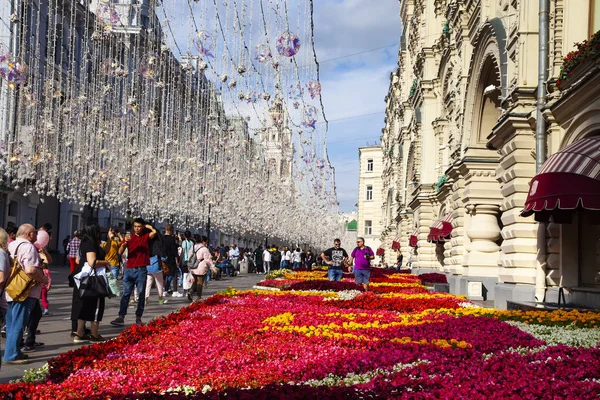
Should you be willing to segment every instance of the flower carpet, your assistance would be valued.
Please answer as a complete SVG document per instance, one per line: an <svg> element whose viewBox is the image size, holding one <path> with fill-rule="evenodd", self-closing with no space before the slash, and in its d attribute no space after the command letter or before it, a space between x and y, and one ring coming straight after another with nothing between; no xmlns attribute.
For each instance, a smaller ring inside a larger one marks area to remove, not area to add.
<svg viewBox="0 0 600 400"><path fill-rule="evenodd" d="M40 377L0 386L0 398L29 399L76 399L166 398L251 399L363 398L474 399L501 398L514 399L597 398L600 391L600 314L592 312L535 312L505 311L478 308L463 298L447 294L428 292L417 276L377 271L367 293L354 283L348 273L340 284L326 281L326 271L274 273L258 285L268 288L241 292L232 289L142 326L132 326L112 341L83 347L52 359Z"/></svg>

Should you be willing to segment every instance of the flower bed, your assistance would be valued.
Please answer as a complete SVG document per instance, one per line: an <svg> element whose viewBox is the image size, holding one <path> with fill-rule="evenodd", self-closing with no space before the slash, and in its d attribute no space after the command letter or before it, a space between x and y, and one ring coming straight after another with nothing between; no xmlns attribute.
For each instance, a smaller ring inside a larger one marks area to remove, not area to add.
<svg viewBox="0 0 600 400"><path fill-rule="evenodd" d="M418 277L423 283L427 285L430 284L448 284L447 280L446 275L438 273L424 273L426 274L422 274L418 275Z"/></svg>
<svg viewBox="0 0 600 400"><path fill-rule="evenodd" d="M351 283L314 280L308 271L296 273L286 272L286 280L268 280L260 283L282 282L303 290L226 291L143 326L131 326L114 340L71 351L49 361L47 377L42 382L0 385L0 398L41 399L197 398L220 399L395 398L596 398L600 390L600 347L593 343L600 338L593 326L598 322L598 314L567 312L545 314L479 309L462 298L447 294L422 292L423 287L416 278L388 272L373 279L372 289L385 289L385 293L361 292Z"/></svg>

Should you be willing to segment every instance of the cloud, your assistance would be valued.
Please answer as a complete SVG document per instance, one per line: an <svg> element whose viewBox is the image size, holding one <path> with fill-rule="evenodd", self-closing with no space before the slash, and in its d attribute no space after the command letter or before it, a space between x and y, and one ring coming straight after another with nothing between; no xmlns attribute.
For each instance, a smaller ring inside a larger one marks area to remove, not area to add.
<svg viewBox="0 0 600 400"><path fill-rule="evenodd" d="M401 27L399 15L399 2L395 0L379 0L375 1L363 0L353 0L335 1L330 0L315 2L315 32L317 52L320 58L325 59L333 58L356 52L400 42Z"/></svg>
<svg viewBox="0 0 600 400"><path fill-rule="evenodd" d="M343 56L382 47L399 42L402 27L399 16L399 2L390 0L380 0L376 2L364 0L328 0L315 2L315 44L319 60L323 60L321 79L323 86L323 100L327 117L331 121L328 134L328 150L330 161L336 169L336 186L341 211L351 211L358 200L358 148L378 142L384 125L385 107L384 99L389 88L389 74L397 68L397 46L388 47L349 57ZM373 116L364 114L379 113Z"/></svg>

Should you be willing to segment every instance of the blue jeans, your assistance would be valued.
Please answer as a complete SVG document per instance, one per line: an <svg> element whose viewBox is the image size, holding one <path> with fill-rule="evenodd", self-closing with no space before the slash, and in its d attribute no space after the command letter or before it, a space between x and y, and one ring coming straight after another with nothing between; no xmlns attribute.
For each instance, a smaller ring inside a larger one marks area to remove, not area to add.
<svg viewBox="0 0 600 400"><path fill-rule="evenodd" d="M293 267L293 271L294 270L301 268L301 263L299 262L294 262L293 265L292 269Z"/></svg>
<svg viewBox="0 0 600 400"><path fill-rule="evenodd" d="M165 278L165 280L164 291L169 292L167 291L171 291L171 285L174 280L174 277L171 275L167 275Z"/></svg>
<svg viewBox="0 0 600 400"><path fill-rule="evenodd" d="M136 314L137 318L143 315L145 304L145 295L147 275L147 267L139 267L137 268L124 268L123 287L123 292L120 303L119 317L120 316L124 317L127 313L130 298L135 285L138 295L138 299Z"/></svg>
<svg viewBox="0 0 600 400"><path fill-rule="evenodd" d="M31 311L38 300L34 298L28 298L22 302L8 302L7 312L5 317L6 323L6 342L4 356L5 361L13 361L20 358L22 354L20 350L24 329L24 325L30 318Z"/></svg>
<svg viewBox="0 0 600 400"><path fill-rule="evenodd" d="M281 262L281 268L284 269L288 269L289 267L289 262L290 264L289 260L284 260L282 261Z"/></svg>
<svg viewBox="0 0 600 400"><path fill-rule="evenodd" d="M119 266L111 266L110 269L110 271L114 278L117 279L120 268Z"/></svg>
<svg viewBox="0 0 600 400"><path fill-rule="evenodd" d="M343 275L343 271L340 269L330 269L332 268L328 269L328 277L329 281L341 281Z"/></svg>
<svg viewBox="0 0 600 400"><path fill-rule="evenodd" d="M179 275L178 280L178 284L180 287L183 286L183 271L181 267L179 265L178 270Z"/></svg>

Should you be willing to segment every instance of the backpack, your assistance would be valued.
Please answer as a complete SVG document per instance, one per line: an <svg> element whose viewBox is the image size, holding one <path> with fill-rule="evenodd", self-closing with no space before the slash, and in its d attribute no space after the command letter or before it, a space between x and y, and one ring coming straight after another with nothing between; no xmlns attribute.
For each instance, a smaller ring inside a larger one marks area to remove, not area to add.
<svg viewBox="0 0 600 400"><path fill-rule="evenodd" d="M197 256L198 251L203 247L200 247L199 249L193 252L193 253L187 261L187 265L188 269L196 269L202 260L199 260Z"/></svg>

